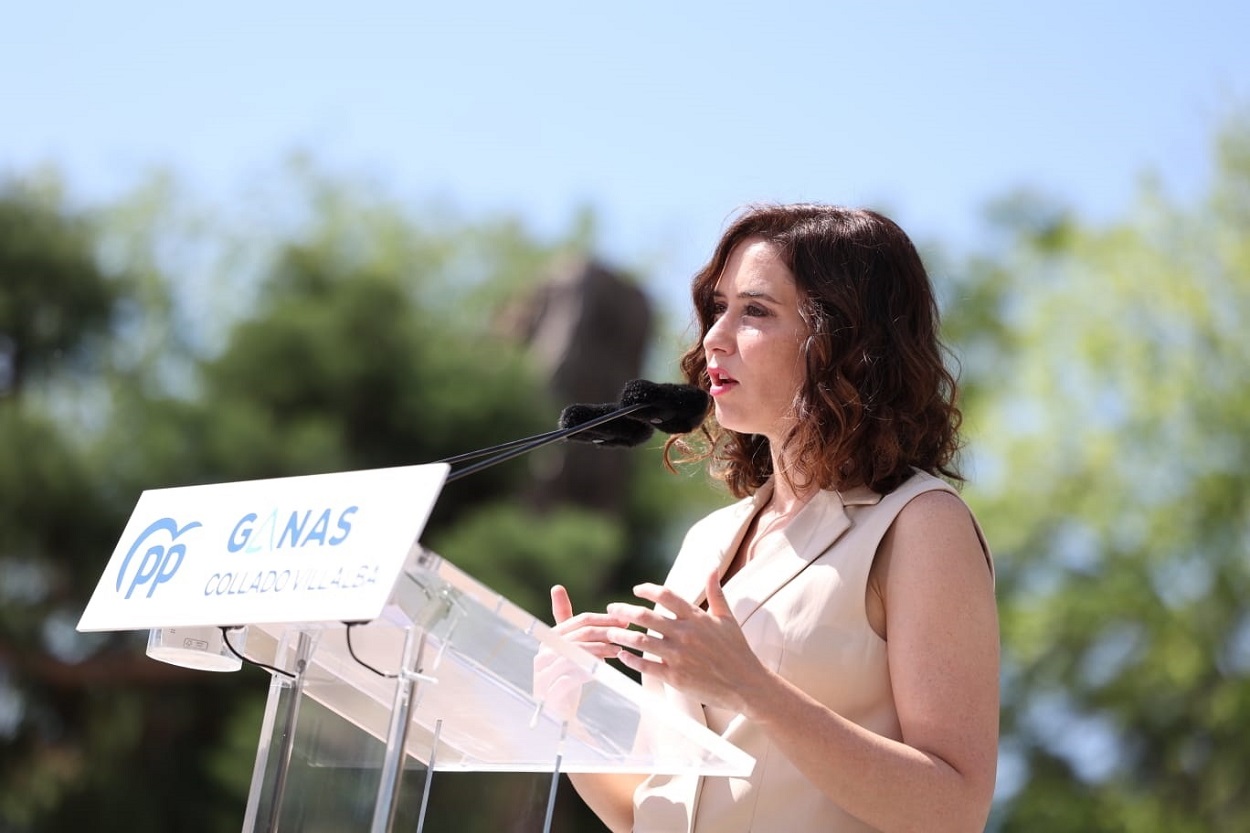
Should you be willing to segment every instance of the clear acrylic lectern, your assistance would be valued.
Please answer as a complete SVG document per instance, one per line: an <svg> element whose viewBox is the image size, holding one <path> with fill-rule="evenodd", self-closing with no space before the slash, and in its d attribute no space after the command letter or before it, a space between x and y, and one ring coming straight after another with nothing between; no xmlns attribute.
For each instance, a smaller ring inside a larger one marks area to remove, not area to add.
<svg viewBox="0 0 1250 833"><path fill-rule="evenodd" d="M510 818L509 831L549 830L559 773L620 772L741 776L749 774L754 759L616 670L554 634L545 625L419 544L421 532L448 473L446 463L149 490L142 493L77 627L82 631L149 630L149 657L214 672L236 670L244 659L268 668L272 676L243 827L244 833L286 833L423 831L440 772L530 773L545 784L525 801L541 809ZM457 824L449 828L462 833L477 825Z"/></svg>
<svg viewBox="0 0 1250 833"><path fill-rule="evenodd" d="M485 771L551 773L539 830L550 830L558 774L582 772L690 773L745 776L754 759L677 711L618 671L551 633L545 625L433 553L415 546L381 618L351 627L340 623L250 625L246 638L246 656L275 666L243 828L245 833L327 830L423 830L431 790L438 790L437 773Z"/></svg>

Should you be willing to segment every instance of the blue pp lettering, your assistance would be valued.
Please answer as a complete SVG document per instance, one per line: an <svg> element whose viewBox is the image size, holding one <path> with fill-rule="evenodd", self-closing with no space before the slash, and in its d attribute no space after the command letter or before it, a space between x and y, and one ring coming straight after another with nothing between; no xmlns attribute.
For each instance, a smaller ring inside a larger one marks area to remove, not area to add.
<svg viewBox="0 0 1250 833"><path fill-rule="evenodd" d="M141 533L123 559L116 581L116 591L121 592L131 562L136 554L148 543L123 598L129 599L137 589L147 584L146 596L150 599L159 586L171 580L183 562L186 552L185 544L172 542L189 530L201 526L200 522L193 522L180 529L172 518L163 518L154 522ZM149 539L161 532L168 532L172 544L149 543Z"/></svg>

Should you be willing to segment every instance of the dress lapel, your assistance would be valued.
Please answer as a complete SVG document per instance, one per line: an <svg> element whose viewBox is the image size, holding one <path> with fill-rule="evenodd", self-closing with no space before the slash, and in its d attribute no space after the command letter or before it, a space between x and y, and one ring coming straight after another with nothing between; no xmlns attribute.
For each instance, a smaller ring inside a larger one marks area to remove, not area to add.
<svg viewBox="0 0 1250 833"><path fill-rule="evenodd" d="M701 605L706 599L706 580L714 568L721 576L727 568L754 514L771 497L771 485L767 484L756 495L724 509L721 522L707 528L706 534L691 538L666 579L664 584L680 597L695 605ZM644 687L667 699L674 709L701 724L706 725L706 715L700 703L668 686L664 686L645 674L642 679Z"/></svg>
<svg viewBox="0 0 1250 833"><path fill-rule="evenodd" d="M863 487L843 492L822 491L813 497L784 529L776 545L758 554L725 585L725 593L736 620L741 624L773 595L834 544L853 524L846 510L847 506L877 503L881 496Z"/></svg>
<svg viewBox="0 0 1250 833"><path fill-rule="evenodd" d="M723 524L719 524L714 531L715 537L710 536L699 544L699 551L683 565L681 570L671 573L665 584L684 599L697 606L703 604L706 599L706 581L713 569L722 577L738 549L753 517L771 497L772 487L770 480L752 497L727 508Z"/></svg>

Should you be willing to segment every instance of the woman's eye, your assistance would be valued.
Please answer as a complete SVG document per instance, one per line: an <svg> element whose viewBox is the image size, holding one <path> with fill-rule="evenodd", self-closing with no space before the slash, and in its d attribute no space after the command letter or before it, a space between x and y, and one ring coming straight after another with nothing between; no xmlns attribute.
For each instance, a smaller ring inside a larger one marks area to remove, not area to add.
<svg viewBox="0 0 1250 833"><path fill-rule="evenodd" d="M745 307L745 313L750 316L755 317L766 317L769 313L768 309L758 305L752 304Z"/></svg>
<svg viewBox="0 0 1250 833"><path fill-rule="evenodd" d="M710 309L711 317L714 318L718 318L726 312L727 305L721 302L716 302L711 305Z"/></svg>

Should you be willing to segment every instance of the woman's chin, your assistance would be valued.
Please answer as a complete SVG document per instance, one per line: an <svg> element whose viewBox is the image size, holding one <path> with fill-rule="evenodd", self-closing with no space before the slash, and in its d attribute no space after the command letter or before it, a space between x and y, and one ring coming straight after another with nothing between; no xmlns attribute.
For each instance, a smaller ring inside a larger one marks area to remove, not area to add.
<svg viewBox="0 0 1250 833"><path fill-rule="evenodd" d="M744 421L740 419L735 419L733 414L724 412L718 407L715 412L716 422L722 429L744 434L750 434L757 432Z"/></svg>

